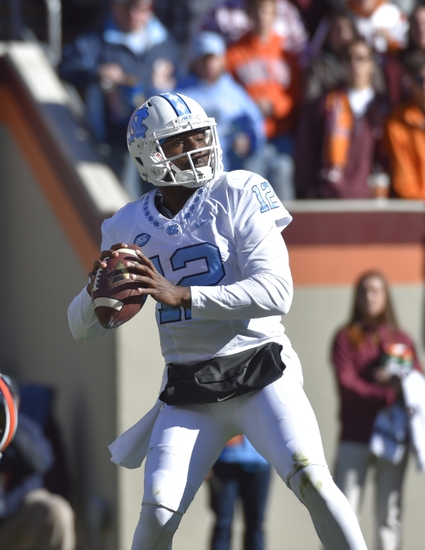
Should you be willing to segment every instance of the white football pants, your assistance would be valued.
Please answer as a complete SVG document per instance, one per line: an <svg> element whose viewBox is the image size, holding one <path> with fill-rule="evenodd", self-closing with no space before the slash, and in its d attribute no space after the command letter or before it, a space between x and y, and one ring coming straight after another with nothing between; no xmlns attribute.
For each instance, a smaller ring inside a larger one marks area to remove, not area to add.
<svg viewBox="0 0 425 550"><path fill-rule="evenodd" d="M266 458L297 497L308 509L318 536L327 550L367 550L356 516L346 498L334 483L327 466L315 414L304 392L296 366L291 365L279 380L259 391L218 403L184 407L164 406L159 414L152 433L145 469L145 486L140 519L133 538L132 550L171 550L172 539L181 519L226 442L235 435L244 433L258 451Z"/></svg>

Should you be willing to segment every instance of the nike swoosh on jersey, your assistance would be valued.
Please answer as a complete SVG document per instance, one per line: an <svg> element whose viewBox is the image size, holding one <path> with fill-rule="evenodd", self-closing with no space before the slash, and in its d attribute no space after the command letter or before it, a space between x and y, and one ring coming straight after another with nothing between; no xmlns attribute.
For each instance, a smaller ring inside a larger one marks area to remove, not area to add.
<svg viewBox="0 0 425 550"><path fill-rule="evenodd" d="M236 394L236 391L232 393L227 396L226 396L222 398L217 398L217 402L220 402L228 399L232 397L232 396Z"/></svg>

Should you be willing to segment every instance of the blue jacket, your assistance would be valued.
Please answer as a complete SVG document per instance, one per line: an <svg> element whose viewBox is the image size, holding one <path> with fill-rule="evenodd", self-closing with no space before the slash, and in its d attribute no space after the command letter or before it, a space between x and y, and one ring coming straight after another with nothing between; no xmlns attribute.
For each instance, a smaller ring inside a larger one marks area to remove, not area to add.
<svg viewBox="0 0 425 550"><path fill-rule="evenodd" d="M265 468L269 467L269 463L258 453L245 436L242 436L241 442L232 443L225 446L218 459L219 462L234 463L239 464L244 470L253 472L265 469Z"/></svg>
<svg viewBox="0 0 425 550"><path fill-rule="evenodd" d="M64 46L62 60L58 68L60 77L75 86L85 100L88 122L98 139L113 144L118 138L125 148L125 130L132 111L148 97L163 90L157 90L152 81L152 75L155 62L160 58L171 62L175 76L178 72L179 62L179 50L175 42L158 20L152 17L144 33L126 34L120 32L110 20L104 30L81 35L72 43ZM134 87L121 87L122 103L118 113L111 111L104 99L97 74L98 68L103 63L117 63L123 68L125 73L137 77Z"/></svg>
<svg viewBox="0 0 425 550"><path fill-rule="evenodd" d="M242 86L237 83L230 74L225 73L214 83L208 83L193 75L189 75L186 80L178 84L176 91L193 98L204 108L208 116L214 117L217 123L217 130L223 152L223 164L226 171L242 168L243 162L236 158L232 150L232 145L235 135L239 132L244 132L250 137L251 141L250 155L264 144L265 138L263 116L255 103Z"/></svg>

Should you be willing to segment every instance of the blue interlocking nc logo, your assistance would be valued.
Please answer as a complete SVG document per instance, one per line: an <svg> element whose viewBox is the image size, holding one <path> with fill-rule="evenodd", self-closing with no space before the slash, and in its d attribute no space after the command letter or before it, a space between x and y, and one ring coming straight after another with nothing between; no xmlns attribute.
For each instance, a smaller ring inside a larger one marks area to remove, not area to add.
<svg viewBox="0 0 425 550"><path fill-rule="evenodd" d="M128 138L131 143L136 139L141 138L145 138L146 132L148 128L144 123L144 120L149 116L149 112L148 107L144 106L137 110L137 111L131 118L129 122L129 126L128 130L129 138Z"/></svg>
<svg viewBox="0 0 425 550"><path fill-rule="evenodd" d="M170 224L166 227L166 231L167 235L172 236L176 236L180 234L181 232L181 227L177 224Z"/></svg>

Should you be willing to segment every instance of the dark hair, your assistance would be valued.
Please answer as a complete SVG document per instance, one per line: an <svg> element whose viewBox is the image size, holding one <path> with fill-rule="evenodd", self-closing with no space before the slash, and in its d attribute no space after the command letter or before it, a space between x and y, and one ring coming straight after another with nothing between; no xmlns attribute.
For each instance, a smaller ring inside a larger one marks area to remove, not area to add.
<svg viewBox="0 0 425 550"><path fill-rule="evenodd" d="M379 278L383 284L386 297L386 302L384 310L374 321L375 328L384 325L388 326L391 333L398 329L398 324L396 318L390 294L388 282L382 273L377 270L371 270L362 274L355 284L354 297L351 315L346 328L350 340L353 345L357 347L361 345L364 340L365 332L365 328L363 324L364 318L364 313L361 306L361 295L365 282L371 278Z"/></svg>
<svg viewBox="0 0 425 550"><path fill-rule="evenodd" d="M343 8L333 10L331 14L326 17L325 19L327 26L327 31L324 40L323 47L323 51L331 52L333 51L330 42L330 37L331 29L334 23L339 19L346 19L350 24L352 29L353 35L353 39L361 38L361 36L357 29L354 18L351 13ZM340 52L333 52L335 53L342 53Z"/></svg>
<svg viewBox="0 0 425 550"><path fill-rule="evenodd" d="M353 306L351 316L348 324L351 325L361 322L364 318L364 314L361 307L361 295L365 282L370 278L379 278L383 284L386 296L386 304L383 312L376 320L378 324L386 324L396 328L398 327L390 294L388 282L382 273L377 270L370 270L361 275L355 286Z"/></svg>
<svg viewBox="0 0 425 550"><path fill-rule="evenodd" d="M367 47L370 53L370 57L374 65L374 71L372 77L372 85L375 91L381 94L387 95L388 89L380 57L374 48L367 40L360 36L356 36L351 42L347 44L346 49L346 58L348 62L351 48L356 45L359 44L363 45Z"/></svg>
<svg viewBox="0 0 425 550"><path fill-rule="evenodd" d="M418 46L413 37L412 31L415 27L415 22L418 11L425 8L425 2L419 2L417 1L415 6L409 17L408 43L406 48L401 52L402 56L410 52L417 50Z"/></svg>
<svg viewBox="0 0 425 550"><path fill-rule="evenodd" d="M372 45L364 38L360 36L357 36L351 40L347 45L347 49L349 49L354 45L361 44L366 46L370 52L372 58L374 55L375 51Z"/></svg>
<svg viewBox="0 0 425 550"><path fill-rule="evenodd" d="M389 329L390 339L398 328L398 325L394 311L387 280L380 271L373 269L364 273L359 278L355 286L353 304L350 318L345 328L349 339L351 343L354 347L359 348L365 340L366 328L363 323L364 319L364 314L361 307L360 302L361 293L363 289L365 282L372 277L376 277L381 280L384 286L386 301L384 310L376 320L376 329L382 325L386 325ZM375 338L377 344L379 341L379 335L376 331Z"/></svg>
<svg viewBox="0 0 425 550"><path fill-rule="evenodd" d="M245 7L246 10L248 14L252 14L259 6L265 2L272 2L277 5L277 1L275 0L246 0Z"/></svg>

